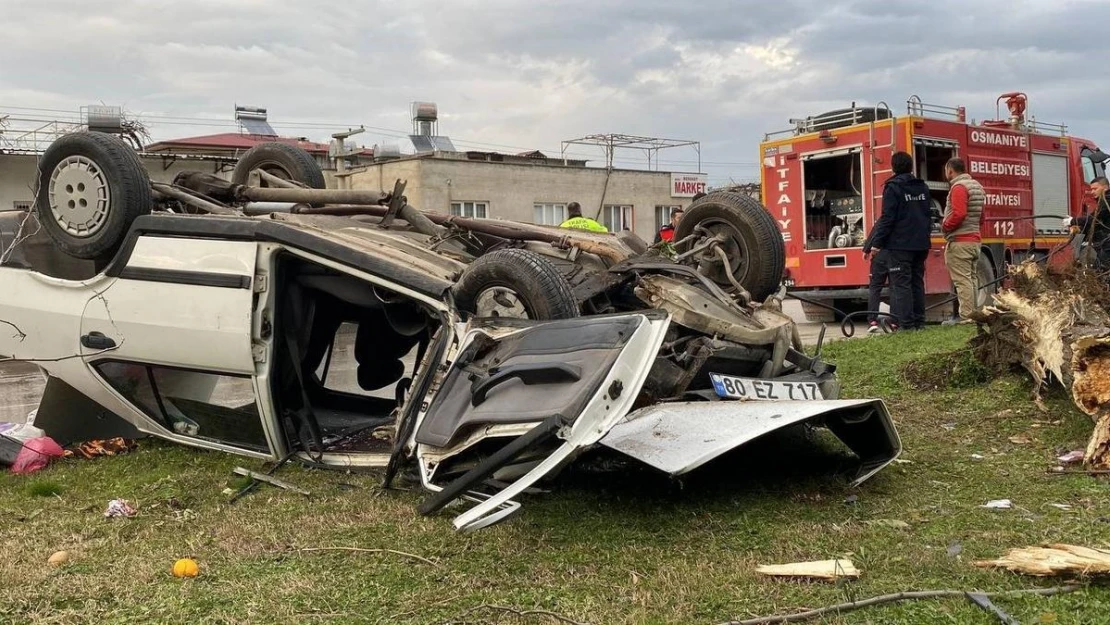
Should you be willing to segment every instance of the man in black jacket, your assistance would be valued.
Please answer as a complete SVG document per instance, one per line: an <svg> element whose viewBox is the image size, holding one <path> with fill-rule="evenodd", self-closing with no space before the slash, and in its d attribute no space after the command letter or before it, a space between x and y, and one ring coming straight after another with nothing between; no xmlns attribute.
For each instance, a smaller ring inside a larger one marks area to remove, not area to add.
<svg viewBox="0 0 1110 625"><path fill-rule="evenodd" d="M894 327L904 329L923 329L925 318L924 269L931 243L931 211L929 190L926 183L912 174L912 157L904 152L896 152L891 159L891 168L895 175L886 181L883 193L882 212L863 248L865 257L869 257L873 249L888 250L889 280L891 288L891 313L895 318Z"/></svg>
<svg viewBox="0 0 1110 625"><path fill-rule="evenodd" d="M1110 271L1110 181L1105 177L1097 177L1090 184L1090 193L1097 203L1093 213L1086 213L1077 218L1065 217L1064 222L1065 227L1071 226L1074 230L1082 233L1087 237L1086 241L1094 255L1094 262L1096 270L1102 272Z"/></svg>

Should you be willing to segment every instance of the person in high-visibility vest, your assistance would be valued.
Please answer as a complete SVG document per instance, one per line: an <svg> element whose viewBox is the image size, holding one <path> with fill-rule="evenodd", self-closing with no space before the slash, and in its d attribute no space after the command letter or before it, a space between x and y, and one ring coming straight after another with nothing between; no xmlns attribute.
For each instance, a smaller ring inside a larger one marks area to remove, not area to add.
<svg viewBox="0 0 1110 625"><path fill-rule="evenodd" d="M684 212L682 208L676 208L671 210L670 215L670 222L661 227L657 234L655 243L665 242L673 242L675 231L680 220Z"/></svg>
<svg viewBox="0 0 1110 625"><path fill-rule="evenodd" d="M593 232L607 233L608 231L606 227L594 220L583 216L580 204L576 202L571 202L567 207L568 219L559 226L562 228L581 229Z"/></svg>

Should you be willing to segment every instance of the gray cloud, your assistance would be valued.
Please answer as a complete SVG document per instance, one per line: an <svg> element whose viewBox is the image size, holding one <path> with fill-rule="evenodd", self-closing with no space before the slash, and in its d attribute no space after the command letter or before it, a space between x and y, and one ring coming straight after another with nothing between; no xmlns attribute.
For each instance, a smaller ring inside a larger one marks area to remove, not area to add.
<svg viewBox="0 0 1110 625"><path fill-rule="evenodd" d="M993 116L996 94L1016 89L1030 93L1030 111L1042 120L1067 122L1076 133L1110 144L1110 128L1101 111L1110 91L1100 75L1110 45L1102 34L1110 20L1110 4L1093 0L900 3L871 0L747 2L714 0L692 3L654 0L529 2L492 0L339 3L318 10L293 0L200 1L154 5L140 0L120 0L101 10L73 0L22 4L5 16L6 44L0 55L0 105L72 109L91 102L117 103L148 117L159 139L224 130L228 127L163 117L200 117L229 120L233 103L266 105L277 128L321 139L329 129L303 126L306 122L361 123L378 128L364 135L368 144L408 130L408 102L423 98L440 103L441 131L467 147L537 148L558 151L560 140L595 132L626 132L702 140L704 167L715 181L754 176L758 141L766 131L786 128L788 119L858 103L887 102L898 112L912 93L934 102L966 105L974 118ZM689 149L662 156L664 166L691 170L697 157Z"/></svg>

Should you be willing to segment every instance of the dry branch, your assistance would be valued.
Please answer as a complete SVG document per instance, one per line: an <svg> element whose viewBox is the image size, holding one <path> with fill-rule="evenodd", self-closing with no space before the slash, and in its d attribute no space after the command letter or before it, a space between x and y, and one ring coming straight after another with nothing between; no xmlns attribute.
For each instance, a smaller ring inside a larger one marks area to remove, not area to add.
<svg viewBox="0 0 1110 625"><path fill-rule="evenodd" d="M876 605L926 599L965 597L972 593L968 591L948 590L931 590L894 593L792 614L761 617L740 621L729 621L720 625L769 625L804 621L830 614L838 614ZM977 593L989 598L1031 594L1045 596L1074 592L1084 587L1077 585L1069 585L1060 587L987 593Z"/></svg>
<svg viewBox="0 0 1110 625"><path fill-rule="evenodd" d="M391 549L381 548L334 547L317 547L315 548L304 548L296 549L297 552L315 552L338 551L365 553L387 553L401 556L420 561L436 567L442 566L431 560L418 555Z"/></svg>
<svg viewBox="0 0 1110 625"><path fill-rule="evenodd" d="M589 625L588 623L580 622L554 612L539 609L521 610L511 607L489 604L483 604L478 606L471 608L462 613L458 618L461 618L478 611L486 610L504 612L522 618L530 616L541 616L555 620L570 625Z"/></svg>

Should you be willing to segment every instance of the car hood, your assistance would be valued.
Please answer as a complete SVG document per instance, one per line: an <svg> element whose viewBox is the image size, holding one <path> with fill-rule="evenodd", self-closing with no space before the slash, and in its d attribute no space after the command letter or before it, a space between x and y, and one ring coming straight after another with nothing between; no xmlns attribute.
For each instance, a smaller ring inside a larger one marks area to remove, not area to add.
<svg viewBox="0 0 1110 625"><path fill-rule="evenodd" d="M599 443L672 475L682 475L769 433L803 423L826 426L861 459L861 466L852 484L858 485L892 462L901 453L901 443L885 404L880 400L679 402L658 404L631 413L609 430Z"/></svg>

